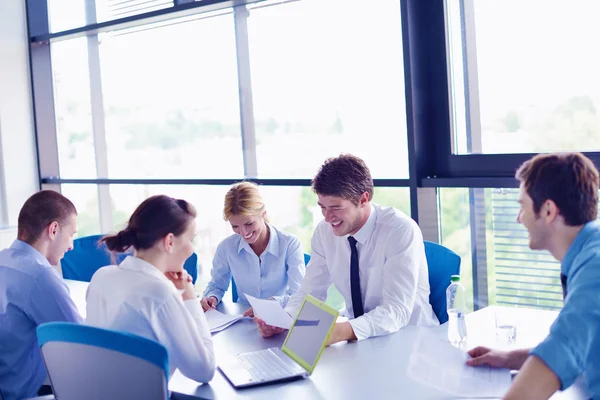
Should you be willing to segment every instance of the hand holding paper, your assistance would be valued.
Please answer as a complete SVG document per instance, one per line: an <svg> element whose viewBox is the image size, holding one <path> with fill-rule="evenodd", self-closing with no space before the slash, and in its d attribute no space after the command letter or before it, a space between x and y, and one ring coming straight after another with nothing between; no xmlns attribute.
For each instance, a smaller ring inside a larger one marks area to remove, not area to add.
<svg viewBox="0 0 600 400"><path fill-rule="evenodd" d="M293 320L291 316L287 314L278 302L271 300L259 299L249 295L245 294L254 311L254 315L262 319L266 324L284 329L288 329L292 326Z"/></svg>

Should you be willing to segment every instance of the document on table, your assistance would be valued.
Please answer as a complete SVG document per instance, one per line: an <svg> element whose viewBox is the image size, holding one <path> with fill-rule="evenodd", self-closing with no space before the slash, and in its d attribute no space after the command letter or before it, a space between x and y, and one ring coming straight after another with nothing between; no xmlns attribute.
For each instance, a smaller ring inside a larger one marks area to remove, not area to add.
<svg viewBox="0 0 600 400"><path fill-rule="evenodd" d="M204 313L207 320L209 327L211 333L215 333L225 329L242 318L242 315L237 314L235 315L227 315L220 312L215 309L210 309Z"/></svg>
<svg viewBox="0 0 600 400"><path fill-rule="evenodd" d="M264 320L266 324L286 329L288 329L292 326L293 320L289 314L285 312L279 303L273 300L259 299L249 295L245 294L246 297L253 309L254 315Z"/></svg>
<svg viewBox="0 0 600 400"><path fill-rule="evenodd" d="M506 394L511 384L510 370L487 367L471 367L465 364L469 357L467 353L453 346L449 342L439 339L436 335L424 328L421 328L409 361L408 374L412 379L426 385L435 387L457 397L466 398L500 398Z"/></svg>

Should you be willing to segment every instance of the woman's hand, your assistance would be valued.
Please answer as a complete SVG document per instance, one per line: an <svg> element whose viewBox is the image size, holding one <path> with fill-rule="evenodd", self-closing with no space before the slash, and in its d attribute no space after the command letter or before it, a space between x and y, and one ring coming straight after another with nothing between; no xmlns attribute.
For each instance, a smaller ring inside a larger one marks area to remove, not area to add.
<svg viewBox="0 0 600 400"><path fill-rule="evenodd" d="M175 286L179 290L183 290L182 296L183 300L188 300L195 299L196 295L194 286L192 282L192 277L184 269L180 272L168 272L164 274Z"/></svg>

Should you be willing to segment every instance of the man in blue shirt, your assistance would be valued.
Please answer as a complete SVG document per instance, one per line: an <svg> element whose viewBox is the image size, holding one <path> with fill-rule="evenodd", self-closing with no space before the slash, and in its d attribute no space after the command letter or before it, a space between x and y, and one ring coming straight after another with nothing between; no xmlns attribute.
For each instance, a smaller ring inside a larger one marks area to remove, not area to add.
<svg viewBox="0 0 600 400"><path fill-rule="evenodd" d="M77 212L72 202L58 192L47 190L32 195L25 203L18 216L18 235L10 248L0 251L0 396L5 400L12 400L36 396L47 375L38 345L36 331L38 325L53 321L83 322L69 294L69 290L53 266L58 264L64 255L73 245L73 236L77 229Z"/></svg>
<svg viewBox="0 0 600 400"><path fill-rule="evenodd" d="M520 183L519 202L521 206L517 220L525 226L529 234L530 248L536 250L548 250L561 264L561 280L564 296L564 305L545 340L535 348L503 352L481 347L472 349L469 353L473 358L467 363L474 366L485 364L494 366L520 370L505 399L548 399L555 391L569 387L582 374L593 398L600 398L600 223L597 219L599 178L598 171L591 161L580 153L562 153L538 155L524 163L515 174Z"/></svg>

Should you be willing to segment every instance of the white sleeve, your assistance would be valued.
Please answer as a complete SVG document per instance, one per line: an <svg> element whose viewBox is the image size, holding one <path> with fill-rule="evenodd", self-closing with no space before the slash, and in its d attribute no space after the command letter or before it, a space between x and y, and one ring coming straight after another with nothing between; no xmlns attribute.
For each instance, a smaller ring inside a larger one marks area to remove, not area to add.
<svg viewBox="0 0 600 400"><path fill-rule="evenodd" d="M384 335L396 332L401 328L408 325L415 303L420 266L424 252L424 247L422 235L417 225L413 223L396 230L390 234L385 249L386 260L383 267L382 304L369 312L358 318L349 321L358 340L370 337Z"/></svg>
<svg viewBox="0 0 600 400"><path fill-rule="evenodd" d="M199 303L196 299L184 301L175 296L169 296L166 302L157 311L151 323L159 342L167 348L169 355L169 363L172 368L177 368L187 377L198 382L205 383L210 381L214 376L216 365L212 340L206 319Z"/></svg>
<svg viewBox="0 0 600 400"><path fill-rule="evenodd" d="M290 298L284 310L294 318L299 311L306 294L309 294L324 302L327 297L327 292L332 283L332 278L328 269L327 263L317 228L311 241L311 258L306 268L306 272L298 290Z"/></svg>

